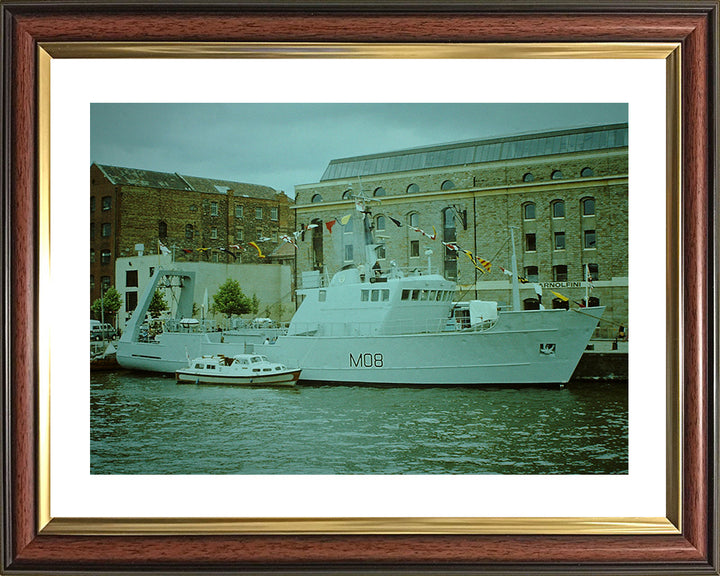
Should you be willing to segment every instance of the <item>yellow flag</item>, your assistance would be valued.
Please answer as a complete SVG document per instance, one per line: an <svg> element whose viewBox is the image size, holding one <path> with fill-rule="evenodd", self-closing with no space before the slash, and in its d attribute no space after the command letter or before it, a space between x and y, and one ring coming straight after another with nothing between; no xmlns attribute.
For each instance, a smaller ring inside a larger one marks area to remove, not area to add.
<svg viewBox="0 0 720 576"><path fill-rule="evenodd" d="M551 292L551 293L563 301L569 301L569 298L559 293L552 291Z"/></svg>
<svg viewBox="0 0 720 576"><path fill-rule="evenodd" d="M347 214L341 218L341 223L344 227L348 223L352 215L353 214Z"/></svg>

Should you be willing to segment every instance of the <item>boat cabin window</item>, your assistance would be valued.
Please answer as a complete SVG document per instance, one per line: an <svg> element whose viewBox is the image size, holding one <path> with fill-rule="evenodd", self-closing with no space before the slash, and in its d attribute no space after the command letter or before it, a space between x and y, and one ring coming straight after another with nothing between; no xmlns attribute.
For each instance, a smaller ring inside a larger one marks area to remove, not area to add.
<svg viewBox="0 0 720 576"><path fill-rule="evenodd" d="M412 300L417 301L419 298L419 290L413 290L412 293Z"/></svg>
<svg viewBox="0 0 720 576"><path fill-rule="evenodd" d="M326 290L320 290L318 294L318 298L319 302L325 302L326 300Z"/></svg>
<svg viewBox="0 0 720 576"><path fill-rule="evenodd" d="M258 356L253 356L255 357L251 357L250 361L252 362L250 363L256 363L261 362L261 358Z"/></svg>
<svg viewBox="0 0 720 576"><path fill-rule="evenodd" d="M204 365L199 363L194 366L195 369L203 369L204 367Z"/></svg>
<svg viewBox="0 0 720 576"><path fill-rule="evenodd" d="M403 289L401 299L404 300L408 300L410 297L411 290Z"/></svg>
<svg viewBox="0 0 720 576"><path fill-rule="evenodd" d="M213 364L207 364L206 367L207 369L211 369L213 370L217 367Z"/></svg>
<svg viewBox="0 0 720 576"><path fill-rule="evenodd" d="M381 289L382 301L389 301L389 289L383 289L382 291Z"/></svg>
<svg viewBox="0 0 720 576"><path fill-rule="evenodd" d="M420 296L420 300L422 301L426 301L428 298L428 290L422 290Z"/></svg>
<svg viewBox="0 0 720 576"><path fill-rule="evenodd" d="M369 297L369 290L362 290L361 293L361 301L365 302L368 301Z"/></svg>
<svg viewBox="0 0 720 576"><path fill-rule="evenodd" d="M379 301L379 290L377 289L375 289L371 291L371 301L375 302Z"/></svg>

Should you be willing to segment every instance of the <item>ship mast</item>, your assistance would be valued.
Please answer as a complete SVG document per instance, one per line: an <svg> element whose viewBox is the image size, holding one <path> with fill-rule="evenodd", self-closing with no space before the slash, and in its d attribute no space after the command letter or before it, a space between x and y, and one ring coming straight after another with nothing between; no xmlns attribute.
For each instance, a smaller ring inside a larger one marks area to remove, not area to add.
<svg viewBox="0 0 720 576"><path fill-rule="evenodd" d="M510 227L512 251L511 261L512 279L512 293L513 311L520 311L520 306L519 285L516 254L514 236L514 227Z"/></svg>

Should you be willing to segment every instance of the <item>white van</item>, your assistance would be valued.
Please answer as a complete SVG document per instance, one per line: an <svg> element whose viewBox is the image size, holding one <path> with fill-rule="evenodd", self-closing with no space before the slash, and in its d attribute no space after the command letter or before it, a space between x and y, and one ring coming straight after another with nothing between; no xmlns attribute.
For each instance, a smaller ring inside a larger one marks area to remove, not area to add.
<svg viewBox="0 0 720 576"><path fill-rule="evenodd" d="M116 337L116 331L111 325L106 323L102 323L96 320L90 319L90 340L112 339Z"/></svg>

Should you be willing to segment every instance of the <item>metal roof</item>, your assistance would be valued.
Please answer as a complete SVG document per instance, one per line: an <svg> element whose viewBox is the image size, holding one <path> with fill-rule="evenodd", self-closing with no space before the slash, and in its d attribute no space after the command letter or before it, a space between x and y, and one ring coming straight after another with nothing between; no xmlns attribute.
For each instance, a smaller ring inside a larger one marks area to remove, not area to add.
<svg viewBox="0 0 720 576"><path fill-rule="evenodd" d="M274 199L278 192L271 187L260 185L183 175L176 173L169 173L105 165L95 164L113 185L124 185L166 189L194 191L203 193L226 194L231 190L235 196L241 196L264 199Z"/></svg>
<svg viewBox="0 0 720 576"><path fill-rule="evenodd" d="M409 149L385 153L332 160L320 180L322 181L396 172L491 162L540 156L626 147L628 146L628 125L625 123L581 128L568 130L528 134L498 138L477 140Z"/></svg>

